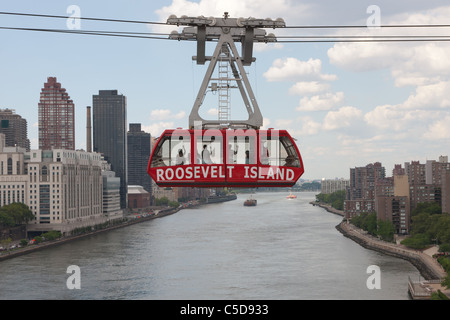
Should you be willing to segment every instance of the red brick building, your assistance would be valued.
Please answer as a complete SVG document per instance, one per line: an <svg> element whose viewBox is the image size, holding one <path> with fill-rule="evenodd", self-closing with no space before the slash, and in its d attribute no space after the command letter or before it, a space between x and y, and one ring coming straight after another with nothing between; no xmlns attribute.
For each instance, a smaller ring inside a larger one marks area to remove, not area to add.
<svg viewBox="0 0 450 320"><path fill-rule="evenodd" d="M67 92L57 81L56 77L48 77L46 82L40 93L40 101L38 105L39 145L39 150L63 149L75 150L75 125L74 104Z"/></svg>

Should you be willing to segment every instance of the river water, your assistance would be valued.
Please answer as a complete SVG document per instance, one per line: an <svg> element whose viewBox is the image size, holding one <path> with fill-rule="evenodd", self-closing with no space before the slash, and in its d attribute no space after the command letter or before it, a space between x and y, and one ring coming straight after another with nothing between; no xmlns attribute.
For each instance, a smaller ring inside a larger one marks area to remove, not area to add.
<svg viewBox="0 0 450 320"><path fill-rule="evenodd" d="M315 193L297 193L297 199L287 201L285 193L257 193L253 196L259 201L257 207L243 207L247 195L239 195L237 200L223 203L205 205L199 208L182 210L172 215L92 236L69 243L0 262L0 299L188 299L254 300L364 299L371 300L382 299L409 300L407 289L408 276L417 279L421 275L409 262L365 249L341 234L334 228L343 218L309 204ZM366 269L373 264L380 268L381 289L368 289L366 282L371 275ZM71 264L80 267L80 289L69 290L66 283L71 274L66 271Z"/></svg>

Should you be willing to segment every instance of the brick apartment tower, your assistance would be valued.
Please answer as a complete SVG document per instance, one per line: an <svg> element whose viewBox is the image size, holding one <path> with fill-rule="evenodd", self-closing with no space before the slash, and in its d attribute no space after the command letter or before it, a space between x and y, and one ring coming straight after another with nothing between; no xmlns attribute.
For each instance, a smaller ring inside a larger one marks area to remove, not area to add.
<svg viewBox="0 0 450 320"><path fill-rule="evenodd" d="M41 91L38 113L39 117L38 121L39 127L39 150L63 149L75 150L75 123L74 104L67 92L57 81L56 77L48 77L47 81Z"/></svg>
<svg viewBox="0 0 450 320"><path fill-rule="evenodd" d="M23 118L19 115L15 113L15 110L9 109L0 109L0 133L3 133L5 136L5 140L6 146L12 147L17 146L21 147L29 151L30 149L30 141L27 136L27 120Z"/></svg>

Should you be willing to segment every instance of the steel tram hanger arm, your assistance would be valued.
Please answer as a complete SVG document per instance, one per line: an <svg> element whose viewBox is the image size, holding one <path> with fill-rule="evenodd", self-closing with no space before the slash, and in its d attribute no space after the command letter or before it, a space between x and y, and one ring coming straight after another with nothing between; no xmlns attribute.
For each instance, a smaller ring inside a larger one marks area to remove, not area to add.
<svg viewBox="0 0 450 320"><path fill-rule="evenodd" d="M258 129L263 125L263 117L245 72L244 66L249 66L255 60L252 56L253 50L253 42L274 42L277 38L272 34L266 35L266 31L257 27L269 28L286 27L283 19L272 20L268 19L240 18L230 18L225 11L224 18L191 17L183 16L179 18L173 15L168 18L167 24L188 26L180 34L175 31L171 33L171 38L181 40L197 40L197 56L192 58L199 64L204 64L206 60L210 62L189 117L189 129L202 129L210 127L217 128L227 128L240 127ZM216 121L204 119L198 114L216 66L219 61L224 61L230 64L233 76L231 80L235 81L243 99L248 115L248 119L240 120L220 119ZM218 40L213 56L205 56L205 41ZM242 45L242 58L239 55L234 41L240 41Z"/></svg>

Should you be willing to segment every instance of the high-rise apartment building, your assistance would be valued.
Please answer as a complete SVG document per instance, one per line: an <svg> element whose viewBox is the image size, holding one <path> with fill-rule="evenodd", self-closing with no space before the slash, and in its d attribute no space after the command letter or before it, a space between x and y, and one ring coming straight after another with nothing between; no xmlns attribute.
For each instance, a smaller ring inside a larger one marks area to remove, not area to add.
<svg viewBox="0 0 450 320"><path fill-rule="evenodd" d="M17 146L26 149L26 151L30 151L30 141L27 136L27 121L19 115L15 113L15 110L9 109L0 109L0 133L3 133L5 136L5 142L7 147L13 147Z"/></svg>
<svg viewBox="0 0 450 320"><path fill-rule="evenodd" d="M340 178L342 179L323 179L321 182L321 193L325 194L329 194L333 193L337 191L344 190L349 186L350 182L348 179L344 179Z"/></svg>
<svg viewBox="0 0 450 320"><path fill-rule="evenodd" d="M134 123L129 125L129 130L127 134L128 156L128 185L138 185L143 187L151 195L151 179L147 172L148 164L151 152L151 135L141 130L141 123Z"/></svg>
<svg viewBox="0 0 450 320"><path fill-rule="evenodd" d="M348 219L363 212L373 212L375 209L375 199L376 183L380 180L385 178L385 168L378 162L368 165L364 167L358 167L350 169L350 184L346 190L346 199L344 202L344 211Z"/></svg>
<svg viewBox="0 0 450 320"><path fill-rule="evenodd" d="M122 209L127 208L127 188L128 182L127 177L128 173L127 146L127 113L126 96L119 94L117 90L100 90L98 95L93 95L92 113L93 141L93 151L103 154L105 160L112 165L110 170L116 172L116 177L120 177L120 206Z"/></svg>
<svg viewBox="0 0 450 320"><path fill-rule="evenodd" d="M46 82L40 93L40 101L38 105L39 144L39 149L43 150L60 149L75 150L75 123L74 104L70 97L66 91L57 80L56 77L48 77Z"/></svg>

